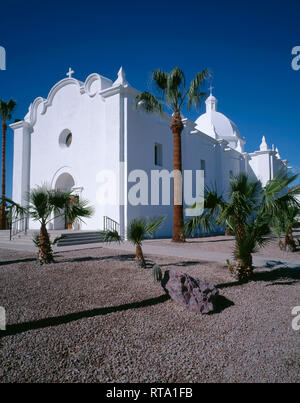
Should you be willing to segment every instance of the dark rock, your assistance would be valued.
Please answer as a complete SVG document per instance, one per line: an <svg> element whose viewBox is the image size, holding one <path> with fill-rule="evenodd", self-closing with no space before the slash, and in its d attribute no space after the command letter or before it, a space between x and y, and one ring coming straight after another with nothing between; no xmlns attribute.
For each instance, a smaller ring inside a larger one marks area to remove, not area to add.
<svg viewBox="0 0 300 403"><path fill-rule="evenodd" d="M161 284L168 295L176 302L193 312L200 313L209 313L215 311L215 304L219 291L211 283L194 278L187 274L171 270L167 270L164 274Z"/></svg>

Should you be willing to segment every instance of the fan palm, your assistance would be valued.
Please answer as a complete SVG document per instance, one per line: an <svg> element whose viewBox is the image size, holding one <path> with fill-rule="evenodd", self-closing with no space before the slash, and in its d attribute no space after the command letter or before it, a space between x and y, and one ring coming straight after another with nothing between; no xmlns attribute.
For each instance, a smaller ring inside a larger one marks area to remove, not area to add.
<svg viewBox="0 0 300 403"><path fill-rule="evenodd" d="M272 218L271 224L271 228L273 232L278 238L279 248L292 251L296 251L296 245L295 241L293 237L293 229L300 226L300 218L299 220L300 212L300 207L293 205L295 206L288 206L284 209L280 210L277 215ZM283 243L281 239L282 234L286 241Z"/></svg>
<svg viewBox="0 0 300 403"><path fill-rule="evenodd" d="M31 218L40 223L40 231L38 243L39 250L38 255L38 259L41 264L46 263L50 263L54 261L53 257L53 253L49 236L47 229L47 224L55 218L65 216L69 222L73 222L76 220L82 220L84 218L89 218L93 213L93 208L89 206L87 201L81 199L80 198L76 204L70 202L72 199L71 191L54 190L45 185L41 185L31 190L29 194L29 204L28 211Z"/></svg>
<svg viewBox="0 0 300 403"><path fill-rule="evenodd" d="M70 222L78 220L82 221L83 218L89 218L93 213L93 209L86 200L79 199L76 204L72 203L72 195L70 191L66 191L54 190L46 185L36 187L29 192L28 199L28 207L23 207L7 197L4 200L1 196L1 201L5 200L5 202L9 204L11 215L20 217L29 216L34 220L40 222L40 229L39 236L34 238L34 243L39 247L38 259L41 264L54 262L52 247L47 229L47 224L55 218L64 217Z"/></svg>
<svg viewBox="0 0 300 403"><path fill-rule="evenodd" d="M6 229L5 199L6 187L6 143L7 121L9 121L12 117L13 112L16 106L16 102L10 99L7 103L0 99L0 116L2 120L2 183L1 194L2 198L1 198L0 221L0 229Z"/></svg>
<svg viewBox="0 0 300 403"><path fill-rule="evenodd" d="M161 217L151 220L147 220L143 218L136 218L132 220L129 224L127 228L127 237L130 242L136 247L136 260L141 267L146 267L146 263L144 257L142 249L142 241L148 236L153 236L154 232L159 228L165 219L165 217ZM107 231L104 236L104 240L108 242L115 241L119 242L123 241L117 231Z"/></svg>
<svg viewBox="0 0 300 403"><path fill-rule="evenodd" d="M209 231L216 225L227 225L231 230L235 238L235 245L233 253L235 264L228 263L230 271L241 281L247 281L251 276L253 272L252 255L258 248L263 246L269 240L265 237L270 231L271 218L286 206L298 205L295 195L300 193L300 186L289 189L286 187L295 180L297 176L280 170L275 177L267 183L265 187L262 187L259 181L250 182L246 174L241 174L231 179L230 184L230 191L227 200L214 189L206 188L204 202L204 212L199 216L189 219L186 224L186 232L188 236L197 231Z"/></svg>
<svg viewBox="0 0 300 403"><path fill-rule="evenodd" d="M10 218L15 217L24 217L28 213L26 208L13 201L13 200L5 196L5 197L0 196L1 203L4 200L7 207L8 213L8 215Z"/></svg>
<svg viewBox="0 0 300 403"><path fill-rule="evenodd" d="M189 86L186 86L186 80L183 71L176 67L169 73L157 70L152 73L156 91L159 93L156 97L148 92L143 92L136 97L137 106L141 107L148 112L158 112L162 114L164 106L172 112L172 120L170 128L173 134L173 156L174 180L173 215L173 229L172 240L176 242L184 242L184 226L182 196L182 175L181 136L184 127L182 122L182 118L181 114L182 108L186 106L188 110L193 106L199 108L201 101L205 97L206 93L201 90L206 78L209 76L209 71L206 69L196 74Z"/></svg>

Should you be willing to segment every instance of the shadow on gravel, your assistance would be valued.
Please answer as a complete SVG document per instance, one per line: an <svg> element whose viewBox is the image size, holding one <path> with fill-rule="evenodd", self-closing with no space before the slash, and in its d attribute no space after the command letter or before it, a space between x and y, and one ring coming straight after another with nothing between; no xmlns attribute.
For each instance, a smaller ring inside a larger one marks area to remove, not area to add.
<svg viewBox="0 0 300 403"><path fill-rule="evenodd" d="M218 296L215 303L215 310L210 314L220 313L224 310L230 307L235 305L234 302L221 295L218 295Z"/></svg>
<svg viewBox="0 0 300 403"><path fill-rule="evenodd" d="M251 282L256 282L260 281L267 282L271 282L265 286L280 285L292 285L297 284L300 280L300 266L296 268L285 267L267 271L255 271ZM248 284L237 281L234 282L224 283L216 285L216 288L220 289L238 286L246 285Z"/></svg>
<svg viewBox="0 0 300 403"><path fill-rule="evenodd" d="M292 282L296 283L300 281L300 266L295 268L283 267L268 271L260 271L254 272L254 276L253 281L268 281L289 280L295 280Z"/></svg>
<svg viewBox="0 0 300 403"><path fill-rule="evenodd" d="M174 266L185 267L201 264L206 264L210 262L200 261L182 261L180 262L164 264L160 264L160 267Z"/></svg>
<svg viewBox="0 0 300 403"><path fill-rule="evenodd" d="M91 256L73 258L67 259L65 258L61 260L56 260L55 263L75 262L86 262L99 261L114 260L125 261L129 261L135 258L135 254L123 254L121 255L102 256L100 257L89 257ZM55 259L56 258L62 257L59 255L55 255Z"/></svg>
<svg viewBox="0 0 300 403"><path fill-rule="evenodd" d="M185 267L192 266L200 264L205 264L210 262L200 261L182 261L180 262L169 263L163 264L158 264L160 268L171 267ZM156 262L150 259L145 258L146 264L146 269L150 269L157 264Z"/></svg>
<svg viewBox="0 0 300 403"><path fill-rule="evenodd" d="M194 240L193 241L187 240L186 239L186 243L212 243L221 242L232 241L230 242L234 241L234 238L226 239L206 240L208 239L203 240L200 238L190 238Z"/></svg>
<svg viewBox="0 0 300 403"><path fill-rule="evenodd" d="M158 304L163 303L170 299L168 295L164 294L158 297L149 299L142 301L119 305L119 306L106 307L93 309L80 312L76 312L60 316L54 317L50 317L34 321L21 323L19 324L8 325L5 331L0 331L0 339L3 337L19 334L27 331L45 328L48 327L58 326L64 324L82 319L94 317L104 315L111 313L151 306Z"/></svg>
<svg viewBox="0 0 300 403"><path fill-rule="evenodd" d="M0 262L0 266L3 266L12 264L28 262L36 261L38 259L34 258L27 258L23 259L19 259L7 261L2 261Z"/></svg>
<svg viewBox="0 0 300 403"><path fill-rule="evenodd" d="M275 267L273 266L277 266L283 264L285 264L281 261L274 260L270 260L265 263L265 267L270 268Z"/></svg>

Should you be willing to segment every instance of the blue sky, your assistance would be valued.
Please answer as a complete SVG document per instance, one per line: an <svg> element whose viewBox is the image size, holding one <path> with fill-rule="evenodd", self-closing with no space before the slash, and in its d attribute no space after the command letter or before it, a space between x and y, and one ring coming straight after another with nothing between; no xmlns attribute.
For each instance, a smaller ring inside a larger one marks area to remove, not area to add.
<svg viewBox="0 0 300 403"><path fill-rule="evenodd" d="M0 45L7 49L7 71L0 71L0 99L14 98L18 105L14 118L23 119L31 102L38 96L46 97L52 86L65 76L70 65L75 71L75 78L83 80L94 71L114 80L121 64L125 70L127 78L131 85L140 90L147 90L152 70L159 68L168 71L178 65L190 80L198 71L208 67L213 75L214 95L219 99L219 110L231 118L238 126L242 135L246 137L246 151L258 150L262 135L266 136L268 144L277 146L282 158L288 159L293 167L300 167L300 99L300 72L291 69L291 49L300 44L300 0L220 1L162 0L90 1L78 2L74 1L0 0ZM7 144L7 195L11 194L13 143L13 133L9 128ZM185 115L194 121L204 110L203 105L200 111L192 111Z"/></svg>

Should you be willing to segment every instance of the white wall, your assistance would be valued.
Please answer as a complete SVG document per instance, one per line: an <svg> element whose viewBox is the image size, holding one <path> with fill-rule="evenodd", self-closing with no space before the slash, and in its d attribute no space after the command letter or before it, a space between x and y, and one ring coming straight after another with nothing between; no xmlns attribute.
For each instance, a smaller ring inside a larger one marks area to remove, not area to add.
<svg viewBox="0 0 300 403"><path fill-rule="evenodd" d="M172 134L169 127L170 121L157 115L147 113L141 110L135 110L135 99L132 94L128 99L127 139L128 174L132 171L138 169L146 171L149 179L148 186L148 201L151 202L151 170L157 170L166 169L172 172L173 166L172 144L173 144ZM127 204L127 224L132 219L139 216L151 218L164 215L166 219L157 236L169 236L172 231L172 211L170 207L161 205L156 206L148 205L140 205L134 206ZM155 166L154 161L154 147L155 143L161 144L163 149L162 153L163 167ZM133 183L128 183L128 190L135 184Z"/></svg>
<svg viewBox="0 0 300 403"><path fill-rule="evenodd" d="M95 214L82 225L81 229L101 229L103 224L103 216L107 216L120 223L123 231L133 217L149 217L166 216L166 220L157 236L171 236L172 232L173 189L171 184L170 191L170 205L151 205L151 170L173 170L173 135L170 129L171 116L165 115L149 114L135 107L135 98L137 91L126 85L124 73L121 69L115 83L96 74L90 75L84 84L72 78L60 81L51 90L47 99L37 98L32 105L25 121L11 125L14 130L14 154L13 197L15 201L24 203L24 193L30 189L47 181L53 188L61 174L68 173L74 178L75 188L82 188L81 197L90 201L95 209ZM205 186L217 186L219 193L223 192L225 197L229 189L230 170L234 176L245 170L251 177L260 179L263 184L284 164L274 156L274 151L257 152L250 154L242 154L230 148L225 140L217 140L196 130L193 122L184 119L185 128L182 134L182 153L183 169L196 171L201 169L200 161L205 159ZM127 202L127 193L135 183L128 183L127 179L130 172L139 169L146 171L148 175L148 204L134 206ZM103 178L98 175L105 170L114 173L114 184L109 183L108 190L115 186L115 202L109 205L100 205L99 199L104 193ZM64 129L72 131L72 142L69 148L59 145L59 136ZM154 166L154 143L162 144L162 166ZM195 196L196 184L193 176L193 195ZM38 228L38 223L30 222L31 228ZM124 166L124 170L120 171L120 165ZM245 159L249 158L249 163L245 163Z"/></svg>
<svg viewBox="0 0 300 403"><path fill-rule="evenodd" d="M137 169L145 170L148 175L148 199L149 205L141 205L133 206L128 203L127 210L127 219L128 223L133 217L153 217L165 215L166 219L161 229L157 232L157 236L171 236L172 232L172 223L173 187L170 188L170 198L171 204L168 206L163 206L161 200L158 206L150 205L151 199L151 170L160 170L165 169L171 172L173 169L173 135L170 129L171 117L162 117L156 114L150 114L140 109L135 109L135 100L133 96L129 96L128 103L127 140L128 172ZM200 161L205 159L205 166L206 170L205 179L205 185L212 186L216 184L219 192L223 192L228 184L230 169L234 175L239 173L244 165L243 155L233 150L231 151L224 151L224 149L229 147L227 143L223 141L219 142L207 135L196 131L192 122L187 121L186 126L182 134L182 155L183 169L196 171L201 169ZM161 144L163 149L162 154L163 163L162 167L155 166L154 161L154 151L155 143ZM193 196L196 196L196 184L194 175L193 180ZM128 189L132 188L135 183L128 183Z"/></svg>
<svg viewBox="0 0 300 403"><path fill-rule="evenodd" d="M51 97L38 104L36 111L36 118L32 128L31 140L30 189L45 182L54 187L59 176L64 173L69 173L74 179L75 187L84 187L81 194L82 198L89 200L95 209L95 213L91 219L85 219L85 224L80 225L82 229L102 229L103 215L107 214L118 220L118 209L106 211L104 207L99 206L96 195L99 188L97 181L97 175L103 168L112 167L115 171L118 164L119 158L118 146L119 142L119 121L116 115L118 100L116 96L106 100L99 95L91 96L79 88L78 81L65 79L65 84L60 86ZM19 157L21 153L23 137L19 135L20 128L15 133L14 194L15 200L19 201L20 183L25 182L20 173L21 168ZM70 147L62 147L59 143L60 132L68 128L72 133L72 142ZM30 228L38 228L38 223L31 221Z"/></svg>

